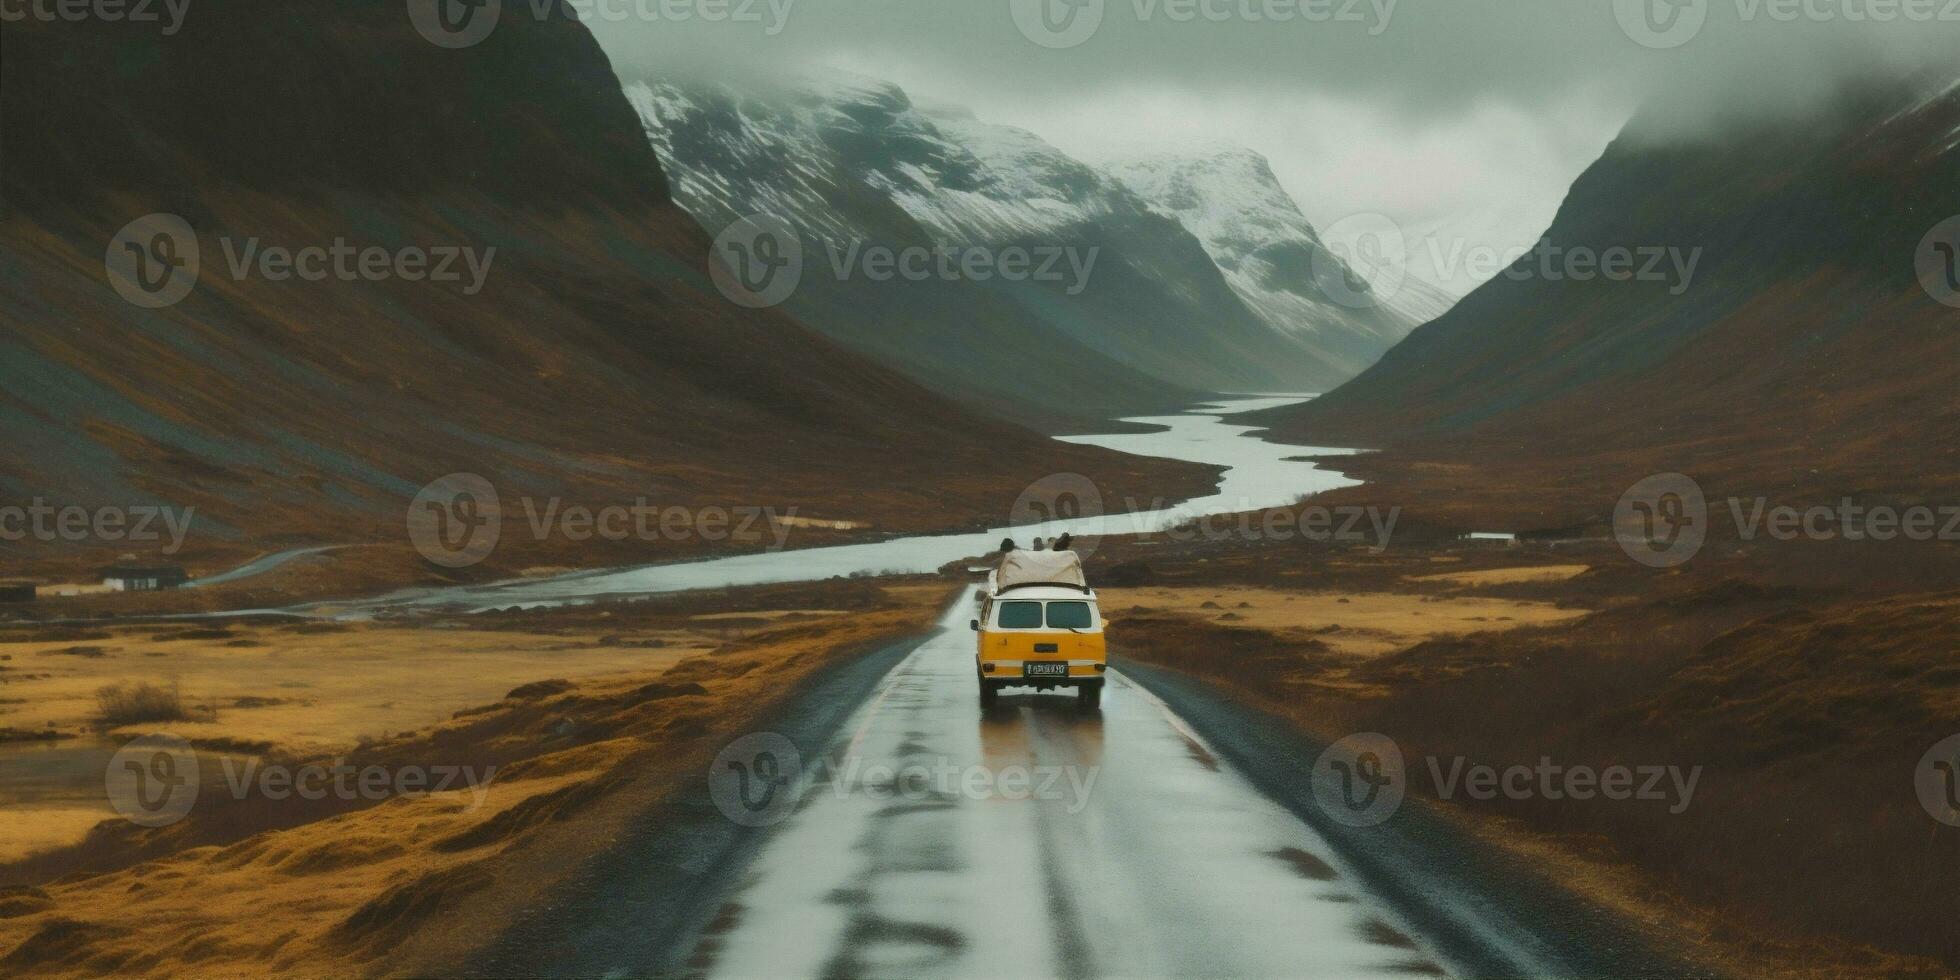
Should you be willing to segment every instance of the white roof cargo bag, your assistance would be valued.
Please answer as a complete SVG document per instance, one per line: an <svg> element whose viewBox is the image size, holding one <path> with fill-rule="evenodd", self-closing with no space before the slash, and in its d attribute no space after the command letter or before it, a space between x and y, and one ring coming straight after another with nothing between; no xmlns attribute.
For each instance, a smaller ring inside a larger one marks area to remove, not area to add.
<svg viewBox="0 0 1960 980"><path fill-rule="evenodd" d="M997 593L1021 586L1041 584L1069 586L1086 589L1087 585L1080 556L1073 551L1038 551L1016 550L1005 553L995 577L995 589Z"/></svg>

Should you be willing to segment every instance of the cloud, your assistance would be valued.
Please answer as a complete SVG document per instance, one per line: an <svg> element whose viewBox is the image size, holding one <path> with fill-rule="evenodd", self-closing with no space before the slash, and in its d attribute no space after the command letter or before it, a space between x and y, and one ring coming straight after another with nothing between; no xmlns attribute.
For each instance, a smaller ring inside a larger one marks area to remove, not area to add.
<svg viewBox="0 0 1960 980"><path fill-rule="evenodd" d="M1836 76L1953 64L1960 47L1960 15L1950 0L997 0L699 0L578 0L610 51L642 66L822 63L916 65L944 80L944 89L982 88L995 98L1047 103L1144 83L1219 94L1249 88L1274 94L1303 91L1378 104L1414 118L1449 116L1485 101L1541 108L1565 102L1576 88L1611 94L1624 106L1660 96L1676 102L1682 114L1715 114L1742 103L1786 107L1824 91ZM1043 4L1095 3L1102 13L1096 30L1077 46L1056 50L1033 42L1016 23L1014 7ZM1677 7L1694 28L1678 46L1656 47L1652 25Z"/></svg>
<svg viewBox="0 0 1960 980"><path fill-rule="evenodd" d="M1848 79L1960 70L1960 12L1953 0L773 0L580 0L579 6L624 74L688 72L710 75L828 65L895 81L917 95L969 105L988 121L1024 126L1069 151L1088 156L1124 140L1225 140L1260 150L1317 225L1363 210L1387 213L1419 235L1434 233L1497 249L1527 245L1542 231L1570 183L1637 111L1647 137L1680 140L1719 132L1743 117L1811 112ZM1058 24L1076 3L1102 14L1092 34L1073 47L1043 46L1017 23L1014 9L1039 17L1044 2ZM1458 292L1473 282L1440 282Z"/></svg>

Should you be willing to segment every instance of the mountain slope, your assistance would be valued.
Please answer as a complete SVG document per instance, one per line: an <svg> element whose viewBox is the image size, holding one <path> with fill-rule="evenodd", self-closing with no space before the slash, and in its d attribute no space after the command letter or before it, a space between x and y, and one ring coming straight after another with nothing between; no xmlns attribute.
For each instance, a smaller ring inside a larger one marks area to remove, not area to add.
<svg viewBox="0 0 1960 980"><path fill-rule="evenodd" d="M1097 162L1153 205L1173 215L1198 238L1244 302L1275 329L1300 336L1320 360L1351 376L1363 371L1416 326L1446 312L1451 301L1439 291L1412 278L1385 294L1350 292L1344 280L1333 294L1322 288L1322 276L1346 276L1348 264L1328 248L1259 154L1241 147L1220 145L1199 149L1128 151Z"/></svg>
<svg viewBox="0 0 1960 980"><path fill-rule="evenodd" d="M1376 367L1314 404L1268 416L1284 438L1328 444L1392 445L1401 457L1432 456L1514 462L1519 476L1493 492L1533 498L1563 479L1595 496L1661 469L1679 470L1718 484L1803 495L1952 496L1960 481L1953 431L1960 420L1960 311L1935 300L1918 280L1914 260L1935 227L1960 213L1960 87L1932 97L1866 92L1851 95L1827 118L1747 130L1688 144L1643 141L1639 121L1573 187L1547 237L1561 248L1668 247L1700 260L1691 280L1619 281L1497 277L1395 348Z"/></svg>
<svg viewBox="0 0 1960 980"><path fill-rule="evenodd" d="M675 179L677 200L712 230L759 211L790 219L824 263L858 244L987 250L1067 250L1081 266L1094 256L1086 281L1051 283L931 279L924 282L873 282L853 272L845 282L828 266L806 279L788 308L842 341L969 392L1027 398L1060 410L1084 400L1104 404L1153 399L1153 388L1184 398L1192 391L1324 388L1350 373L1320 359L1301 337L1273 328L1247 308L1195 236L1115 180L1022 131L984 123L962 108L916 105L896 86L855 76L829 75L742 86L652 78L628 84L628 92ZM1011 352L1018 370L1000 370L1001 352Z"/></svg>
<svg viewBox="0 0 1960 980"><path fill-rule="evenodd" d="M837 276L835 265L872 248L936 247L936 235L896 195L889 175L922 165L944 167L964 156L904 106L901 96L881 86L754 99L720 86L633 83L625 89L648 134L675 176L676 198L711 233L754 213L774 214L792 220L805 244L805 274L785 308L839 342L878 357L930 385L1027 421L1056 428L1078 429L1092 420L1179 407L1202 396L1198 390L1135 370L1050 328L1042 311L1067 304L1051 290L933 276L919 280L872 279L859 266ZM910 158L875 166L866 161L879 153Z"/></svg>
<svg viewBox="0 0 1960 980"><path fill-rule="evenodd" d="M1152 493L1193 493L1208 483L1204 471L1067 446L979 417L779 315L735 308L709 283L709 240L667 197L667 180L599 46L570 14L506 16L488 41L464 51L440 50L417 36L397 4L363 3L297 6L214 0L167 40L117 25L8 22L0 66L0 255L1 498L100 507L163 503L198 508L186 560L250 553L280 542L382 542L405 549L404 514L420 486L450 472L482 473L505 495L597 505L776 507L892 528L941 528L1000 518L1024 486L1049 472L1076 471ZM154 311L123 302L104 276L104 248L128 221L157 211L181 215L194 230L203 267L186 299ZM350 266L320 282L232 264L248 248L497 249L478 290ZM699 533L650 545L508 534L489 570L545 559L598 563L730 546ZM113 543L0 541L11 557L79 561Z"/></svg>

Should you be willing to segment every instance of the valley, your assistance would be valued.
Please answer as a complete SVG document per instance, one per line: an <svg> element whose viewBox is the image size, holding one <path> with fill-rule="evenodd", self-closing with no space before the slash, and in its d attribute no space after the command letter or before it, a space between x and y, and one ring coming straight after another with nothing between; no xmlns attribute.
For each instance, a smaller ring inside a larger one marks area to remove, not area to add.
<svg viewBox="0 0 1960 980"><path fill-rule="evenodd" d="M1011 283L992 276L945 275L885 283L859 272L837 276L818 259L786 308L824 333L968 400L1054 431L1078 431L1114 416L1181 407L1205 392L1322 391L1354 375L1446 301L1411 286L1406 310L1389 303L1348 308L1321 299L1316 276L1350 277L1345 261L1326 249L1263 162L1247 150L1230 151L1242 168L1205 187L1198 206L1236 212L1237 229L1264 226L1255 236L1207 226L1173 206L1194 199L1188 184L1174 194L1140 170L1079 162L1027 131L990 124L960 106L915 102L895 84L844 73L826 73L755 87L677 79L628 79L625 90L673 177L677 202L710 230L757 212L779 216L825 256L876 248L1004 252L1062 250L1085 276Z"/></svg>
<svg viewBox="0 0 1960 980"><path fill-rule="evenodd" d="M0 402L10 450L0 462L0 497L25 504L48 496L89 511L167 505L196 515L182 548L161 556L165 542L72 541L9 534L0 544L11 575L67 583L132 551L208 575L277 549L370 545L311 565L285 585L341 594L415 582L499 579L529 568L657 561L741 548L687 526L649 543L517 537L469 568L430 566L403 538L404 517L417 493L456 473L476 476L519 509L519 498L596 509L644 500L689 511L765 506L884 533L986 526L1028 484L1052 472L1084 472L1135 495L1199 496L1213 474L1058 444L1013 423L981 415L774 312L741 310L712 286L710 236L670 201L668 178L594 38L572 17L530 23L485 59L445 60L392 13L361 5L287 19L219 3L151 58L140 39L101 24L9 26L4 71L7 91L48 94L0 101L7 139L0 246L8 258ZM495 250L482 287L359 276L350 281L234 275L223 254L252 241L290 247L344 241L362 248ZM151 212L182 217L205 261L176 304L140 310L104 286L103 245ZM285 72L328 55L302 52L317 34L340 38L327 51L362 67L334 81ZM473 93L466 122L423 99L372 99L370 86ZM408 145L348 138L348 126L422 134ZM852 533L813 525L796 531L816 541L853 540ZM191 103L220 107L192 119L170 108ZM332 23L379 40L355 43ZM219 69L247 49L257 61ZM246 96L238 74L263 78Z"/></svg>
<svg viewBox="0 0 1960 980"><path fill-rule="evenodd" d="M0 17L0 965L5 977L1545 977L1944 977L1959 974L1960 641L1960 99L1952 24L1707 5L1470 0L1283 26L1272 7L1035 2L789 5L203 0L158 22L112 3L29 4Z"/></svg>

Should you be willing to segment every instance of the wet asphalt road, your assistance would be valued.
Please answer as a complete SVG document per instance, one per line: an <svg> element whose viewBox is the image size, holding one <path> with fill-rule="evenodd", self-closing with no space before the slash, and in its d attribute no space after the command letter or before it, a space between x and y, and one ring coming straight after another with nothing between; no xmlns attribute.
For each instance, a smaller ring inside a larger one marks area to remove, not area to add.
<svg viewBox="0 0 1960 980"><path fill-rule="evenodd" d="M978 708L966 601L947 613L948 630L923 644L883 679L825 758L806 767L811 776L795 810L775 826L689 957L689 972L714 977L1405 977L1452 974L1443 954L1342 869L1343 861L1315 830L1258 792L1154 695L1118 675L1098 712L1081 711L1069 693L1009 693L988 713Z"/></svg>
<svg viewBox="0 0 1960 980"><path fill-rule="evenodd" d="M727 765L701 775L523 914L468 962L422 963L415 972L474 976L879 977L1706 977L1638 938L1614 911L1578 901L1539 869L1492 851L1414 800L1376 827L1328 819L1312 770L1323 745L1191 678L1134 665L1113 675L1100 712L1082 712L1070 694L1007 693L992 712L978 708L968 594L948 610L933 635L872 651L819 676L768 723L803 775L756 815L730 799Z"/></svg>

